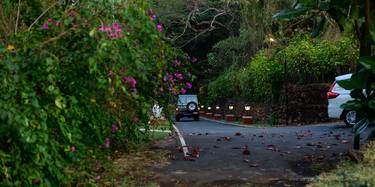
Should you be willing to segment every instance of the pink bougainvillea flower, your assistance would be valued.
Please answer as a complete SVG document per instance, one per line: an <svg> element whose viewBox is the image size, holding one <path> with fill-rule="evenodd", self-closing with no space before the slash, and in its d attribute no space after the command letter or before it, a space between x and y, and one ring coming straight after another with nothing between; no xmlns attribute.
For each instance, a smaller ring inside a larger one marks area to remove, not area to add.
<svg viewBox="0 0 375 187"><path fill-rule="evenodd" d="M173 80L170 80L170 83L173 87L175 84L175 80L171 79Z"/></svg>
<svg viewBox="0 0 375 187"><path fill-rule="evenodd" d="M77 13L76 11L72 10L71 9L68 13L69 16L71 17L75 17Z"/></svg>
<svg viewBox="0 0 375 187"><path fill-rule="evenodd" d="M103 29L107 32L111 32L112 30L112 28L110 27L106 27Z"/></svg>
<svg viewBox="0 0 375 187"><path fill-rule="evenodd" d="M109 76L113 77L115 75L113 71L111 69L108 73L108 77Z"/></svg>
<svg viewBox="0 0 375 187"><path fill-rule="evenodd" d="M173 75L179 80L183 80L184 78L183 74L182 74L178 72L177 72Z"/></svg>
<svg viewBox="0 0 375 187"><path fill-rule="evenodd" d="M163 77L164 82L170 81L173 82L174 80L173 74L172 76L170 73L166 73L166 76Z"/></svg>
<svg viewBox="0 0 375 187"><path fill-rule="evenodd" d="M188 53L186 53L184 54L187 59L190 59L190 57Z"/></svg>
<svg viewBox="0 0 375 187"><path fill-rule="evenodd" d="M175 62L174 66L176 67L181 65L181 61L178 59L176 59Z"/></svg>
<svg viewBox="0 0 375 187"><path fill-rule="evenodd" d="M118 125L115 123L113 123L111 128L111 132L114 133L116 133L119 129Z"/></svg>
<svg viewBox="0 0 375 187"><path fill-rule="evenodd" d="M120 24L118 22L114 22L112 25L113 28L116 33L118 33L122 31Z"/></svg>
<svg viewBox="0 0 375 187"><path fill-rule="evenodd" d="M193 88L192 87L192 84L189 82L186 83L186 88L189 89Z"/></svg>
<svg viewBox="0 0 375 187"><path fill-rule="evenodd" d="M101 176L99 175L94 178L97 180L97 181L101 179Z"/></svg>
<svg viewBox="0 0 375 187"><path fill-rule="evenodd" d="M180 92L182 94L184 94L188 91L186 89L182 88Z"/></svg>
<svg viewBox="0 0 375 187"><path fill-rule="evenodd" d="M109 148L111 143L109 138L106 138L105 141L104 146L105 148Z"/></svg>
<svg viewBox="0 0 375 187"><path fill-rule="evenodd" d="M163 27L161 23L158 23L156 27L157 27L157 29L159 32L163 32Z"/></svg>
<svg viewBox="0 0 375 187"><path fill-rule="evenodd" d="M101 32L105 32L105 27L106 26L102 25L97 29Z"/></svg>
<svg viewBox="0 0 375 187"><path fill-rule="evenodd" d="M135 88L136 88L137 81L132 77L123 77L122 79L123 81L128 83L130 87L134 89Z"/></svg>
<svg viewBox="0 0 375 187"><path fill-rule="evenodd" d="M119 38L121 36L116 32L111 32L113 33L109 33L109 37L113 39Z"/></svg>
<svg viewBox="0 0 375 187"><path fill-rule="evenodd" d="M35 185L39 185L41 183L41 179L38 177L34 179L33 179L32 183Z"/></svg>
<svg viewBox="0 0 375 187"><path fill-rule="evenodd" d="M167 75L169 80L171 81L175 80L174 79L173 75L172 75L168 73Z"/></svg>
<svg viewBox="0 0 375 187"><path fill-rule="evenodd" d="M193 63L195 63L199 60L197 58L193 57L191 58L193 59L191 59Z"/></svg>
<svg viewBox="0 0 375 187"><path fill-rule="evenodd" d="M150 16L150 19L154 21L157 19L157 16L154 14Z"/></svg>
<svg viewBox="0 0 375 187"><path fill-rule="evenodd" d="M61 22L60 21L56 21L55 24L55 26L59 27L61 24Z"/></svg>
<svg viewBox="0 0 375 187"><path fill-rule="evenodd" d="M49 22L53 22L53 19L52 18L48 18L47 22L48 21Z"/></svg>
<svg viewBox="0 0 375 187"><path fill-rule="evenodd" d="M42 26L42 28L46 30L49 29L49 23L48 22L44 22Z"/></svg>

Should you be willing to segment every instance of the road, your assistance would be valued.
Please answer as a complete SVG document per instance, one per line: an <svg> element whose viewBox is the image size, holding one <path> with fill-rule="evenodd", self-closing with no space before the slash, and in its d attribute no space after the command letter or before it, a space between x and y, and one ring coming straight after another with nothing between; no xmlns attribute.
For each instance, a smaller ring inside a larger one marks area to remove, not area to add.
<svg viewBox="0 0 375 187"><path fill-rule="evenodd" d="M233 126L205 120L197 122L188 120L183 120L176 124L185 139L190 151L197 157L190 161L185 161L179 147L176 148L178 142L174 145L170 146L171 154L171 164L163 168L157 168L156 170L160 175L160 182L161 186L229 186L246 184L266 186L299 186L305 184L314 176L335 166L339 160L344 158L349 150L352 146L352 134L351 129L342 124L325 124L295 127L265 128L253 128ZM371 127L362 136L365 140L373 126ZM250 154L247 154L246 147L247 146Z"/></svg>

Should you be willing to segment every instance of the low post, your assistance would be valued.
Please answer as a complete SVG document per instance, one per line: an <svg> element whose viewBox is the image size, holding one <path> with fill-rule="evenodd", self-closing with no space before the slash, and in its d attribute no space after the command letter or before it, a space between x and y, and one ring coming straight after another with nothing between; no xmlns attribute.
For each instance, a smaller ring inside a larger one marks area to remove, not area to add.
<svg viewBox="0 0 375 187"><path fill-rule="evenodd" d="M208 107L207 108L207 112L205 113L208 118L212 118L213 115L211 111L212 108L210 106Z"/></svg>
<svg viewBox="0 0 375 187"><path fill-rule="evenodd" d="M214 120L221 120L222 118L222 114L220 114L220 106L217 106L215 107L216 111L213 117L214 117Z"/></svg>
<svg viewBox="0 0 375 187"><path fill-rule="evenodd" d="M234 106L233 105L229 105L228 108L230 112L227 114L225 114L225 120L229 122L234 122L236 119L234 114L233 113Z"/></svg>
<svg viewBox="0 0 375 187"><path fill-rule="evenodd" d="M254 123L253 118L254 117L249 114L250 112L251 107L249 105L245 105L245 114L246 115L242 116L242 123L245 124L249 125Z"/></svg>

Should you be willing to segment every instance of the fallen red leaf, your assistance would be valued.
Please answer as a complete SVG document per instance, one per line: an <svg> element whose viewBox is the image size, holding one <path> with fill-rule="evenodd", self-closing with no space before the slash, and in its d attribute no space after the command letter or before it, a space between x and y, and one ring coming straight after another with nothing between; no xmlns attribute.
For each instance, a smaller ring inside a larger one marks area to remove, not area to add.
<svg viewBox="0 0 375 187"><path fill-rule="evenodd" d="M243 151L243 155L250 155L250 150L249 152L248 147L246 144Z"/></svg>
<svg viewBox="0 0 375 187"><path fill-rule="evenodd" d="M189 156L185 156L184 159L186 161L195 161L195 159L194 159Z"/></svg>
<svg viewBox="0 0 375 187"><path fill-rule="evenodd" d="M226 137L225 135L224 140L229 141L231 140L231 137L227 136Z"/></svg>

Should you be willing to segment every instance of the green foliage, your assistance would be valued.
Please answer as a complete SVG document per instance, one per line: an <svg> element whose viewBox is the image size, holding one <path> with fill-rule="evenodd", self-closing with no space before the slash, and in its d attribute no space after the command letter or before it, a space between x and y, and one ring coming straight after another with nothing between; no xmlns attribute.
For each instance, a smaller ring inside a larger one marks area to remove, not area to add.
<svg viewBox="0 0 375 187"><path fill-rule="evenodd" d="M373 115L375 112L375 92L374 94L375 86L375 62L374 57L370 57L362 56L359 61L362 66L362 68L354 74L350 80L339 81L339 84L343 87L347 89L352 90L351 95L354 99L345 103L342 107L348 110L353 110L357 111L358 118L365 118L371 121L375 120L375 116ZM361 123L365 125L367 123Z"/></svg>
<svg viewBox="0 0 375 187"><path fill-rule="evenodd" d="M216 79L208 84L208 93L210 101L213 102L217 101L221 99L232 98L241 98L245 100L253 102L270 101L277 92L282 80L281 68L281 64L274 60L267 58L263 50L256 55L246 67L240 69L232 68L226 71Z"/></svg>
<svg viewBox="0 0 375 187"><path fill-rule="evenodd" d="M357 70L352 76L351 80L345 81L341 81L339 84L344 88L352 90L351 96L355 99L343 105L342 107L348 110L356 110L358 113L360 118L366 118L370 120L375 120L373 103L375 103L374 97L375 83L375 61L372 55L372 50L375 39L371 36L375 33L375 29L372 22L368 22L373 19L373 17L375 10L372 2L368 0L359 2L353 4L351 0L337 1L326 1L305 0L301 1L296 1L296 3L293 7L295 10L305 6L304 16L312 12L327 12L330 18L336 21L339 26L347 32L351 32L356 34L360 45L360 57ZM284 10L280 14L276 14L274 18L278 19L286 17L289 19L295 19L299 17L299 15L292 15L288 10ZM313 14L314 17L319 17L325 14ZM366 94L362 94L364 89Z"/></svg>
<svg viewBox="0 0 375 187"><path fill-rule="evenodd" d="M173 49L161 39L162 34L156 29L156 24L150 18L148 13L149 7L146 2L134 0L125 0L121 1L80 1L74 4L54 4L52 11L48 11L32 24L28 24L30 17L24 20L24 14L18 22L25 27L17 33L2 39L0 46L0 142L0 186L30 186L34 183L49 186L68 185L81 175L73 172L83 159L95 159L113 147L123 147L147 139L147 134L138 130L142 127L147 128L150 106L156 102L166 104L173 94L180 92L192 75L186 71L189 65L181 52ZM183 74L184 80L173 77L169 80L163 80L166 72ZM174 65L177 58L181 61L181 65ZM111 32L102 30L109 28ZM16 3L12 9L17 9Z"/></svg>
<svg viewBox="0 0 375 187"><path fill-rule="evenodd" d="M238 81L238 72L234 69L230 69L226 71L216 79L208 84L208 96L209 94L208 100L208 104L213 103L222 98L232 98L238 96L239 96L240 91Z"/></svg>
<svg viewBox="0 0 375 187"><path fill-rule="evenodd" d="M214 49L213 47L213 52L208 54L208 62L210 65L211 69L210 76L217 76L217 74L221 73L224 67L232 66L237 67L241 67L245 66L248 62L251 56L257 53L257 52L261 47L263 43L264 39L264 34L256 30L251 28L242 30L241 31L239 36L232 36L215 44Z"/></svg>
<svg viewBox="0 0 375 187"><path fill-rule="evenodd" d="M282 84L283 77L282 76L282 64L278 62L274 59L267 58L264 52L261 52L255 56L250 63L247 71L249 72L249 78L252 82L252 96L251 101L270 101L274 95L278 93L280 88ZM246 91L246 84L240 86ZM243 93L245 97L247 93L244 91Z"/></svg>
<svg viewBox="0 0 375 187"><path fill-rule="evenodd" d="M285 78L285 71L287 74L288 83L301 84L328 82L332 81L337 74L349 71L351 63L358 58L358 51L352 45L352 40L345 38L334 42L326 41L312 40L306 37L298 37L292 40L287 47L276 50L268 58L265 51L261 51L249 62L247 66L240 68L233 66L230 70L226 71L215 80L209 83L209 89L208 94L212 101L225 98L241 98L248 101L255 102L267 102L276 101Z"/></svg>
<svg viewBox="0 0 375 187"><path fill-rule="evenodd" d="M318 82L327 82L333 79L335 75L347 72L350 68L351 62L355 62L357 59L359 54L357 49L355 49L352 45L353 40L346 38L341 39L335 42L314 40L304 37L298 37L290 42L287 47L277 54L277 58L281 59L283 64L284 60L287 62L288 82L304 84ZM340 67L340 72L336 72Z"/></svg>
<svg viewBox="0 0 375 187"><path fill-rule="evenodd" d="M272 22L272 15L277 8L285 7L289 1L280 1L276 0L268 1L262 1L250 0L246 1L240 0L238 1L229 1L232 3L237 3L239 7L240 17L240 26L239 33L231 36L226 39L220 41L214 45L212 51L208 56L208 61L210 65L210 76L214 77L221 73L222 73L223 67L233 66L238 68L246 66L251 58L261 49L267 44L267 35L271 33L276 28L280 25Z"/></svg>
<svg viewBox="0 0 375 187"><path fill-rule="evenodd" d="M355 126L354 131L355 135L354 140L354 149L360 149L360 134L368 125L369 121L375 120L374 114L375 110L374 104L375 102L374 94L375 90L375 69L373 57L373 45L375 41L374 36L375 29L373 19L375 12L375 8L373 2L369 0L352 2L351 0L336 1L308 0L297 0L294 6L293 5L294 10L284 10L279 14L274 16L276 19L288 17L292 19L301 16L290 14L291 12L304 7L303 15L314 12L313 19L317 20L323 16L325 18L320 20L323 21L327 18L335 20L342 30L356 35L359 42L360 54L360 58L357 70L350 80L339 83L342 87L352 90L351 95L354 99L342 105L343 109L357 111L359 121ZM323 26L319 23L315 25L314 33L318 33ZM365 94L363 94L363 90L365 90Z"/></svg>

